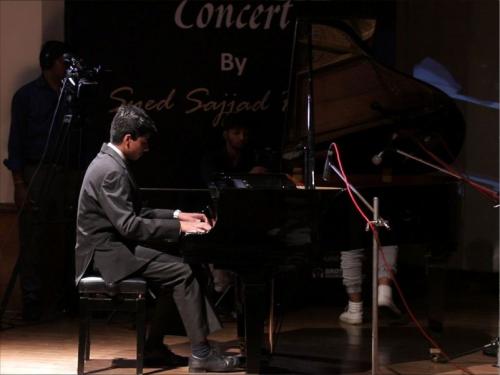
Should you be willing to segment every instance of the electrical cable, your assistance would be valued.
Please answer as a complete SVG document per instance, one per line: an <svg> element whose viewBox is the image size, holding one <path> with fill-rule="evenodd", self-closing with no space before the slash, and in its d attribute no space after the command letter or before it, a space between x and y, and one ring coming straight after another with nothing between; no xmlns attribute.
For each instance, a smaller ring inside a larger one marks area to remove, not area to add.
<svg viewBox="0 0 500 375"><path fill-rule="evenodd" d="M451 161L455 159L455 155L454 155L445 139L441 136L437 138L446 152ZM454 166L454 171L457 176L460 176L468 179L471 180L466 174L463 169L463 167L458 166ZM496 198L498 201L498 193L499 192L493 191L494 193L496 192ZM444 161L441 161L441 165L445 166ZM450 163L448 163L448 167L452 168ZM413 141L418 141L414 137ZM423 144L418 146L423 147ZM433 156L437 157L436 155Z"/></svg>
<svg viewBox="0 0 500 375"><path fill-rule="evenodd" d="M471 180L468 176L461 172L456 170L450 165L442 160L432 152L426 147L418 139L414 139L415 143L428 155L445 169L449 172L457 176L457 178L461 179L483 195L494 201L497 204L499 200L499 196L497 192Z"/></svg>
<svg viewBox="0 0 500 375"><path fill-rule="evenodd" d="M378 232L374 224L367 216L359 206L351 191L350 184L344 171L339 150L337 145L333 143L339 168L344 179L347 191L352 202L357 211L363 218L366 221L376 240L377 246L377 250L381 256L384 266L396 288L403 304L411 319L424 338L435 348L441 351L444 358L449 362L451 358L425 330L416 318L408 303L391 267L388 263L383 252ZM470 375L474 375L474 373L453 363L450 363L452 366L466 374Z"/></svg>

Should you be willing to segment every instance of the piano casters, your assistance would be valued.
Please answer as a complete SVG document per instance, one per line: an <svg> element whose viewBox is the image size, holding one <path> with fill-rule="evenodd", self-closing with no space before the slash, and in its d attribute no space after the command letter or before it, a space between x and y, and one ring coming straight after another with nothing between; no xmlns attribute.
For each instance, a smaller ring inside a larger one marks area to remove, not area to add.
<svg viewBox="0 0 500 375"><path fill-rule="evenodd" d="M499 345L500 340L498 336L489 343L483 346L474 348L470 350L456 354L452 356L445 356L441 349L437 348L430 348L429 352L431 361L435 363L448 363L453 360L468 355L481 351L485 355L495 357L497 356ZM496 367L500 367L498 363L498 357L497 362L492 366Z"/></svg>

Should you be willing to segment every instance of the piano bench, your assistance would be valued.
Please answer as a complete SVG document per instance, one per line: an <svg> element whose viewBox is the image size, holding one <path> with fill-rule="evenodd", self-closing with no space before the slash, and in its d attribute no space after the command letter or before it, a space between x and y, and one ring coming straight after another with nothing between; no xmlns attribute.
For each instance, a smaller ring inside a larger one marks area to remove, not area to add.
<svg viewBox="0 0 500 375"><path fill-rule="evenodd" d="M82 278L78 286L79 300L79 311L80 317L78 351L78 367L77 371L78 375L83 375L85 360L90 360L90 323L93 311L122 311L131 312L136 314L137 352L136 357L136 375L142 375L143 367L146 317L145 298L147 290L147 284L145 280L140 278L135 278L125 279L119 282L110 284L105 282L101 277L91 276Z"/></svg>

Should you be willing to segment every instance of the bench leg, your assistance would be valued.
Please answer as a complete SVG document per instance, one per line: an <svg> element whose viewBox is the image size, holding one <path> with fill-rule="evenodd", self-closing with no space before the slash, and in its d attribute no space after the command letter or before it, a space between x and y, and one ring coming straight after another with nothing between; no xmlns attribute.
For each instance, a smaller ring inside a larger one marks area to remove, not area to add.
<svg viewBox="0 0 500 375"><path fill-rule="evenodd" d="M90 358L90 339L91 341L90 334L90 317L87 317L86 326L86 332L85 351L85 360L89 360Z"/></svg>
<svg viewBox="0 0 500 375"><path fill-rule="evenodd" d="M88 316L87 305L87 298L80 298L80 317L79 332L78 355L78 367L77 371L78 375L84 375L84 366L85 360L89 359L89 325L90 321Z"/></svg>
<svg viewBox="0 0 500 375"><path fill-rule="evenodd" d="M136 301L137 307L136 321L137 343L137 360L136 369L137 375L142 375L143 371L144 353L146 328L145 323L146 318L145 299L140 295Z"/></svg>

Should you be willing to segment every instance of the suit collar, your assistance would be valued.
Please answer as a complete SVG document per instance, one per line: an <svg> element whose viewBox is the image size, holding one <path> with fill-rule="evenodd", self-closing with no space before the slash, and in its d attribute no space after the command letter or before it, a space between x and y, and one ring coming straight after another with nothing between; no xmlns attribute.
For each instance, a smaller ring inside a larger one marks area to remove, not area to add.
<svg viewBox="0 0 500 375"><path fill-rule="evenodd" d="M101 150L100 152L106 154L110 155L118 164L124 168L128 177L130 181L134 187L135 188L137 187L136 183L129 168L128 169L127 161L122 158L116 151L105 143L105 144L102 145Z"/></svg>
<svg viewBox="0 0 500 375"><path fill-rule="evenodd" d="M127 166L126 162L115 150L110 147L105 143L104 143L101 148L100 152L106 154L110 155L113 159L117 161L122 167L127 168Z"/></svg>
<svg viewBox="0 0 500 375"><path fill-rule="evenodd" d="M112 149L124 160L126 159L122 151L116 146L110 142L107 145Z"/></svg>

